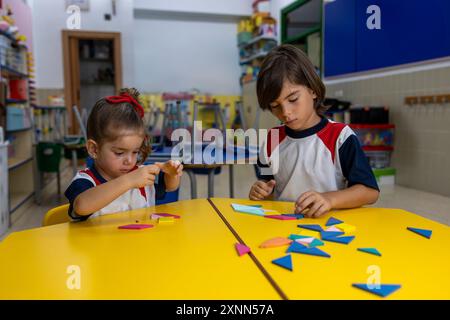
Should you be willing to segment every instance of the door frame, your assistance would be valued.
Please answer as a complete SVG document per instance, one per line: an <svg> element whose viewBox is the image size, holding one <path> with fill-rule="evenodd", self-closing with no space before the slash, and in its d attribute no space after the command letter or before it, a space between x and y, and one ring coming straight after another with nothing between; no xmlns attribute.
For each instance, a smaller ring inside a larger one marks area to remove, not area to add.
<svg viewBox="0 0 450 320"><path fill-rule="evenodd" d="M70 128L69 133L74 134L78 131L78 123L73 113L72 106L75 105L79 106L80 100L80 86L79 63L78 40L113 40L114 73L115 72L114 82L117 94L122 86L122 68L121 45L121 32L103 32L91 31L69 30L62 30L62 36L64 80L64 88L65 102Z"/></svg>

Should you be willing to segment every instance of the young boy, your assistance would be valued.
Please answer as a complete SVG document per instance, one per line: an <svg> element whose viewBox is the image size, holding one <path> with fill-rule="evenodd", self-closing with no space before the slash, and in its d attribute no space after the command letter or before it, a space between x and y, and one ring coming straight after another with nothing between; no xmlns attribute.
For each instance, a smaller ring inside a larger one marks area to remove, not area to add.
<svg viewBox="0 0 450 320"><path fill-rule="evenodd" d="M323 104L325 93L325 87L308 58L301 50L291 45L281 45L270 52L263 62L257 81L257 94L260 107L264 110L268 110L284 124L269 131L268 136L261 150L258 165L263 172L262 179L252 185L249 196L253 200L262 200L270 198L283 201L295 201L295 213L303 213L308 217L320 217L331 209L352 208L375 203L379 195L378 186L369 164L353 131L347 125L327 120L323 115L327 108Z"/></svg>

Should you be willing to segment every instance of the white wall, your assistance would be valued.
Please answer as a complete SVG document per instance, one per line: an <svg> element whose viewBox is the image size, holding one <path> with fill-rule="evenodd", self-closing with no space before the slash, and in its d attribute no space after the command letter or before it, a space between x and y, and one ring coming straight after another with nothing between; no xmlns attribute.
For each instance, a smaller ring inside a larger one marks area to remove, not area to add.
<svg viewBox="0 0 450 320"><path fill-rule="evenodd" d="M36 84L37 88L63 88L64 84L61 30L66 29L66 21L69 16L66 12L65 0L29 0L33 16L33 26L34 46L36 66ZM134 85L134 56L133 52L134 46L133 23L133 0L123 0L117 1L116 15L109 21L103 20L104 13L112 13L111 0L90 0L90 10L86 12L81 11L81 30L109 31L122 33L122 57L123 79L124 85L130 86Z"/></svg>

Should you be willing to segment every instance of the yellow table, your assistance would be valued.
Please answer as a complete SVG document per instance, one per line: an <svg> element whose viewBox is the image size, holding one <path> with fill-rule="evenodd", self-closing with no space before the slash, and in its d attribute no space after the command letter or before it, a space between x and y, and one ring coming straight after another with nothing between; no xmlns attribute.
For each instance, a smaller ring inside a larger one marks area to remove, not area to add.
<svg viewBox="0 0 450 320"><path fill-rule="evenodd" d="M446 226L423 218L417 215L398 209L363 208L350 210L334 211L319 219L306 219L282 221L234 212L230 203L251 204L262 204L265 209L277 210L281 213L293 213L294 203L265 201L261 202L246 200L213 198L212 201L229 225L252 250L255 257L263 266L289 299L378 299L377 296L352 287L352 283L366 283L371 274L367 273L369 266L379 266L382 284L399 284L403 286L386 299L450 299L450 229ZM260 249L259 245L264 241L277 236L287 237L291 234L311 235L320 239L320 235L316 232L298 228L298 224L319 224L323 227L330 216L332 216L356 227L355 238L349 245L327 242L318 248L330 254L331 258L319 257L292 253L293 272L270 263L275 259L286 255L286 247ZM408 226L434 231L430 240L407 230ZM375 247L382 253L381 257L357 251L361 247Z"/></svg>
<svg viewBox="0 0 450 320"><path fill-rule="evenodd" d="M281 299L279 295L254 263L248 256L238 257L234 247L236 239L206 199L178 202L151 208L104 216L80 223L67 223L13 233L0 243L0 299ZM153 229L135 230L119 230L118 226L135 222L152 223L149 217L152 212L166 212L181 215L180 219L169 225L155 225ZM80 289L77 288L75 279L80 279Z"/></svg>

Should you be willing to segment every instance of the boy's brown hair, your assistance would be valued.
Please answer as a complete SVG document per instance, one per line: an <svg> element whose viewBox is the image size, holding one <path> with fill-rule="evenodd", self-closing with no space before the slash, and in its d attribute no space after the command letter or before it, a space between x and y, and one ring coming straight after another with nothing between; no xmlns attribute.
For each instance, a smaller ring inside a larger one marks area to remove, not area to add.
<svg viewBox="0 0 450 320"><path fill-rule="evenodd" d="M307 56L303 51L292 45L284 44L273 49L264 59L257 80L257 96L260 107L264 110L271 110L270 103L274 102L280 96L283 86L284 81L287 80L294 84L302 85L312 90L317 97L314 102L314 107L318 115L323 115L327 108L323 103L325 96L325 87L311 62Z"/></svg>
<svg viewBox="0 0 450 320"><path fill-rule="evenodd" d="M116 140L123 130L135 130L143 135L144 140L139 151L139 164L144 162L152 149L149 143L149 137L142 119L143 115L143 107L138 103L140 92L134 88L122 88L119 96L107 97L101 99L96 102L89 116L87 124L87 138L93 140L100 145L105 142Z"/></svg>

